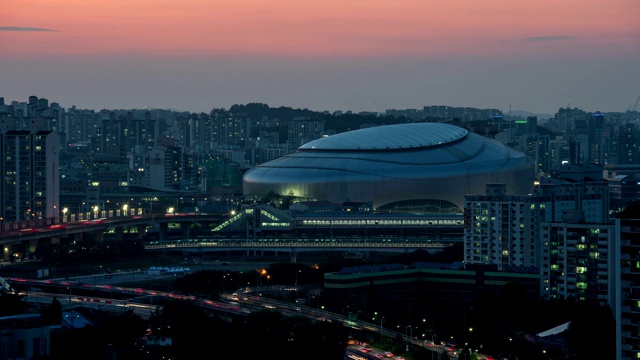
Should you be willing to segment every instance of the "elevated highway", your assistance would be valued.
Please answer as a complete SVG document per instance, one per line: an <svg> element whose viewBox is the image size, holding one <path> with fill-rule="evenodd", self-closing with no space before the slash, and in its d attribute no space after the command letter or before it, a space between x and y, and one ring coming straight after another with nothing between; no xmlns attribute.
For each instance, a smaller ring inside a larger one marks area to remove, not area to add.
<svg viewBox="0 0 640 360"><path fill-rule="evenodd" d="M265 252L278 253L289 253L292 262L296 262L296 254L300 253L333 251L361 253L373 252L385 252L406 253L413 252L419 249L429 252L439 252L452 244L447 242L436 242L429 240L421 240L403 241L396 239L381 240L359 239L300 239L296 240L286 239L266 239L258 240L236 239L202 239L158 241L144 242L145 251L181 251L185 253L227 252L242 251L248 256L263 256Z"/></svg>
<svg viewBox="0 0 640 360"><path fill-rule="evenodd" d="M463 239L464 221L462 215L365 214L294 215L263 205L248 207L238 214L146 214L75 221L61 221L57 218L2 225L0 232L0 244L3 250L2 260L9 261L13 253L33 253L44 240L54 244L63 241L81 242L84 238L89 237L99 242L107 235L116 240L123 240L125 231L138 235L130 235L145 240L145 249L149 251L171 251L182 250L186 252L247 251L247 256L252 251L287 252L293 254L297 252L330 251L363 251L409 252L421 249L434 252ZM170 229L170 223L177 226Z"/></svg>

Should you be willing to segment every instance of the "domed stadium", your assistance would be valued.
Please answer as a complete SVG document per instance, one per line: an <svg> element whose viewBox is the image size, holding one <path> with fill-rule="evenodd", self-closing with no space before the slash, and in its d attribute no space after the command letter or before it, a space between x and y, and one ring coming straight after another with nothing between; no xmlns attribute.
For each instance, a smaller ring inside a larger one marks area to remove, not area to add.
<svg viewBox="0 0 640 360"><path fill-rule="evenodd" d="M457 126L443 123L409 123L404 124L380 126L341 133L312 141L300 147L294 152L277 159L258 165L246 172L243 178L243 191L246 196L262 196L271 193L308 200L326 200L334 203L355 202L371 202L377 212L389 212L435 214L448 214L461 213L464 206L464 196L468 194L485 194L486 183L505 183L508 195L527 195L533 190L534 164L529 158L495 140L475 134Z"/></svg>

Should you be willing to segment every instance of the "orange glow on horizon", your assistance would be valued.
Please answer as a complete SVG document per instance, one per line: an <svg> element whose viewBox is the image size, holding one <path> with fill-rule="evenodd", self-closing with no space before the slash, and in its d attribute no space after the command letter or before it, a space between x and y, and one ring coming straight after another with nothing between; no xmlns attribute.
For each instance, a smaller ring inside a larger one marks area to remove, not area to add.
<svg viewBox="0 0 640 360"><path fill-rule="evenodd" d="M272 1L248 0L135 0L116 0L99 2L75 0L51 0L43 3L36 0L11 0L5 6L5 26L35 27L55 31L2 31L3 43L10 57L123 54L167 55L172 54L217 56L236 54L338 57L342 56L401 55L421 55L436 56L490 54L519 54L536 53L541 48L556 47L558 51L571 51L567 44L603 46L614 40L632 44L640 31L636 16L640 7L636 2L621 0L610 2L583 0L520 2L493 0L482 2L463 0L432 2L417 0L332 0L316 1L276 0ZM524 39L563 36L572 40L528 42Z"/></svg>

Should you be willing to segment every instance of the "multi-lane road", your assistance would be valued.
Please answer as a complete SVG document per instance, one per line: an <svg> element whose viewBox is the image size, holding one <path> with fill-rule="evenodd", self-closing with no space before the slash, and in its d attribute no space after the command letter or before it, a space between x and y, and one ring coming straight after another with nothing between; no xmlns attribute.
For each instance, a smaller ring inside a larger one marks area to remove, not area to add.
<svg viewBox="0 0 640 360"><path fill-rule="evenodd" d="M26 301L47 304L55 297L65 306L79 305L114 312L120 312L131 310L145 319L154 313L161 299L179 299L193 302L204 308L229 315L247 315L252 312L265 309L273 309L289 315L300 315L320 321L338 322L349 328L362 331L367 331L391 338L399 338L414 346L424 347L438 353L447 352L452 359L458 358L456 349L440 344L408 337L404 334L384 328L377 325L319 309L294 303L274 300L260 295L267 288L244 288L235 293L222 294L219 301L192 296L132 287L112 285L145 280L167 278L175 275L153 275L140 270L110 274L99 274L69 279L46 279L4 278L17 291L23 294ZM351 353L347 352L345 358L359 360L377 358L401 359L401 357L391 356L380 350L372 349L363 351L355 344ZM295 286L271 286L268 290L295 291ZM479 356L484 359L492 359L486 356Z"/></svg>

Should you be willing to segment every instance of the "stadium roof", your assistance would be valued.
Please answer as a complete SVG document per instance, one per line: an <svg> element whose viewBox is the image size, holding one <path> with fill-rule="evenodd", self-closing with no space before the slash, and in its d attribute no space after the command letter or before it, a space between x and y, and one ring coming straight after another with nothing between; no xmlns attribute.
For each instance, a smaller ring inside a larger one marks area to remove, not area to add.
<svg viewBox="0 0 640 360"><path fill-rule="evenodd" d="M410 123L367 128L333 135L328 137L317 139L301 146L298 150L385 150L419 148L442 145L462 139L468 135L468 131L462 128L440 123Z"/></svg>

